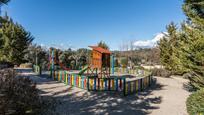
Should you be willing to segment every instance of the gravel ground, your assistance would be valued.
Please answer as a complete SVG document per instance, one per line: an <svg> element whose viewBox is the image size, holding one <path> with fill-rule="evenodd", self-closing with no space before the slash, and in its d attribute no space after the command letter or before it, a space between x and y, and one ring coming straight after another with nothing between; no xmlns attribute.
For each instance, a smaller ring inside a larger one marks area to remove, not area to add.
<svg viewBox="0 0 204 115"><path fill-rule="evenodd" d="M26 71L27 72L21 72L21 75L30 77L32 79L37 83L37 88L39 89L42 96L51 96L60 102L55 109L55 113L61 115L125 115L123 114L132 115L144 115L148 114L153 115L187 115L185 103L186 99L190 93L183 88L183 84L189 82L185 79L177 77L165 78L158 77L154 77L157 79L157 83L150 88L138 94L132 95L125 97L117 93L111 92L90 92L77 88L72 88L62 83L48 79L44 76L37 76L30 72Z"/></svg>

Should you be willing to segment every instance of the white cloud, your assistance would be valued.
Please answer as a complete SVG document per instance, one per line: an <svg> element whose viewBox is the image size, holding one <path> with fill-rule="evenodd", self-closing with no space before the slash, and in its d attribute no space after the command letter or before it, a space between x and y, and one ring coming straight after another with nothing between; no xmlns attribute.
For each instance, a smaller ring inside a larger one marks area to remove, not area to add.
<svg viewBox="0 0 204 115"><path fill-rule="evenodd" d="M134 42L135 47L138 48L150 48L156 46L158 41L163 38L166 33L167 32L162 32L164 33L160 33L156 34L154 38L150 40L139 40Z"/></svg>

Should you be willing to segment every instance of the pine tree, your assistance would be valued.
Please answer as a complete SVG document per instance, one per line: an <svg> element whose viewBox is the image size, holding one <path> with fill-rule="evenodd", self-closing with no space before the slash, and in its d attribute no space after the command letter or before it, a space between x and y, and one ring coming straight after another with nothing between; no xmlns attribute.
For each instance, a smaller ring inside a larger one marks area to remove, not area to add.
<svg viewBox="0 0 204 115"><path fill-rule="evenodd" d="M2 47L0 50L0 61L4 61L9 62L15 64L19 64L23 62L24 62L24 55L26 54L26 50L30 44L33 40L34 39L29 32L26 31L20 24L16 23L13 22L12 19L7 16L6 15L3 19L2 17L2 24L0 30L0 35L2 43Z"/></svg>
<svg viewBox="0 0 204 115"><path fill-rule="evenodd" d="M183 39L182 46L183 64L185 68L188 68L192 75L193 76L189 77L190 83L195 89L199 89L204 87L204 1L202 0L185 0L183 6L183 10L186 15L188 18L188 19L187 23L183 24L182 27L183 34L182 35Z"/></svg>
<svg viewBox="0 0 204 115"><path fill-rule="evenodd" d="M0 6L4 4L6 4L11 0L0 0Z"/></svg>
<svg viewBox="0 0 204 115"><path fill-rule="evenodd" d="M160 41L159 45L161 52L161 61L164 66L168 69L174 72L182 73L183 72L187 72L191 73L191 76L189 76L190 83L193 88L195 89L199 89L204 87L204 1L202 0L185 0L183 6L183 10L187 17L187 21L182 24L181 26L181 30L179 31L171 24L168 26L167 31L168 29L168 34Z"/></svg>
<svg viewBox="0 0 204 115"><path fill-rule="evenodd" d="M204 1L202 0L185 0L183 6L183 10L186 15L187 16L189 21L193 24L193 26L202 30L204 29Z"/></svg>
<svg viewBox="0 0 204 115"><path fill-rule="evenodd" d="M165 36L164 38L159 41L160 56L160 58L162 65L163 65L167 68L165 69L169 69L170 71L171 67L169 66L170 62L170 56L171 56L169 52L170 52L170 47L169 43L170 43L167 37Z"/></svg>
<svg viewBox="0 0 204 115"><path fill-rule="evenodd" d="M160 40L159 44L160 52L160 56L161 62L166 68L167 69L171 71L175 74L181 74L185 72L185 71L182 66L181 60L180 49L180 33L177 29L177 26L172 22L166 27L167 29L167 34Z"/></svg>
<svg viewBox="0 0 204 115"><path fill-rule="evenodd" d="M105 49L109 49L108 45L104 42L102 41L101 40L98 44L98 46L104 48Z"/></svg>
<svg viewBox="0 0 204 115"><path fill-rule="evenodd" d="M182 28L185 33L185 37L188 38L185 42L183 46L186 46L182 48L183 52L183 64L185 68L188 68L192 75L193 76L189 76L190 83L195 89L199 89L203 87L204 89L204 35L200 30L193 28L193 29L186 26Z"/></svg>

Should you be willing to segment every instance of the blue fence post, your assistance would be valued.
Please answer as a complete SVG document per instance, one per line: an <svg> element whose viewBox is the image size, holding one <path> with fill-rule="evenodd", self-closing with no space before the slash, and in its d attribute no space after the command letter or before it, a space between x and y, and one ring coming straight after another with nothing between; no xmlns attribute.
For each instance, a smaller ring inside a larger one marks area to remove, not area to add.
<svg viewBox="0 0 204 115"><path fill-rule="evenodd" d="M116 91L118 91L118 78L115 79L116 83Z"/></svg>
<svg viewBox="0 0 204 115"><path fill-rule="evenodd" d="M94 89L96 92L96 78L94 78Z"/></svg>
<svg viewBox="0 0 204 115"><path fill-rule="evenodd" d="M105 90L109 89L107 87L107 79L103 79L105 80Z"/></svg>

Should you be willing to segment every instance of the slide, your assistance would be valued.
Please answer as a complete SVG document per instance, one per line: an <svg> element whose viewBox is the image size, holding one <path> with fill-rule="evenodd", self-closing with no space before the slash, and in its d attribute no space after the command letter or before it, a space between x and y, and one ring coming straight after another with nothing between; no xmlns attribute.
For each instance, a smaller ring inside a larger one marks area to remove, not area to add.
<svg viewBox="0 0 204 115"><path fill-rule="evenodd" d="M61 69L69 71L71 69L68 68L58 61L56 61L57 65L58 63L59 65L61 68Z"/></svg>
<svg viewBox="0 0 204 115"><path fill-rule="evenodd" d="M65 67L62 63L58 62L59 66L64 70L65 70L69 71L70 69Z"/></svg>
<svg viewBox="0 0 204 115"><path fill-rule="evenodd" d="M80 75L84 73L89 67L89 65L87 65L81 70L80 70L78 74Z"/></svg>

